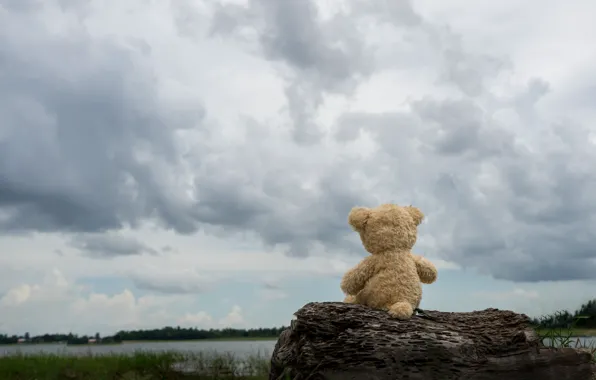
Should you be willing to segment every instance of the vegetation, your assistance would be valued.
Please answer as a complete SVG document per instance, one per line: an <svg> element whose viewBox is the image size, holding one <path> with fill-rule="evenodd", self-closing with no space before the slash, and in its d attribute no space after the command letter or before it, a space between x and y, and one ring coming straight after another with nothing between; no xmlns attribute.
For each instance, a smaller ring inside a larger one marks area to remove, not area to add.
<svg viewBox="0 0 596 380"><path fill-rule="evenodd" d="M592 354L594 362L596 363L596 341L589 342L585 339L579 337L592 337L596 336L596 298L584 304L576 311L573 314L564 310L536 319L532 319L532 323L541 340L542 344L547 347L557 347L580 348L586 349Z"/></svg>
<svg viewBox="0 0 596 380"><path fill-rule="evenodd" d="M221 339L226 340L251 339L276 339L286 327L272 328L244 329L234 329L228 328L220 330L218 329L202 330L195 328L183 328L179 327L165 327L160 329L142 330L120 331L111 336L101 337L99 333L89 336L87 335L79 336L75 334L47 334L30 337L29 332L21 336L14 335L10 336L0 334L0 344L29 343L53 343L64 342L70 344L88 344L90 340L94 340L93 343L104 344L109 344L120 343L123 341L172 341L195 340L217 340Z"/></svg>
<svg viewBox="0 0 596 380"><path fill-rule="evenodd" d="M230 379L263 380L268 378L269 366L269 354L257 354L247 357L237 357L232 354L209 352L149 352L143 351L121 354L92 355L90 350L89 355L75 356L40 353L29 355L19 353L6 356L0 355L0 380L24 380L35 379L39 380L62 379L80 380L120 379L124 380L181 379ZM0 335L0 343L16 343L19 338L36 343L67 342L72 344L87 343L91 338L103 343L131 341L243 339L277 338L284 328L257 329L245 330L233 329L213 330L201 330L194 328L165 327L161 329L146 330L120 331L112 336L102 338L99 334L88 336L79 336L72 334L47 334L31 337L26 333L22 337ZM586 332L594 331L596 337L596 299L582 305L576 312L560 311L531 321L546 347L564 347L585 348L592 352L596 364L596 342L590 343L577 337L577 333L587 337Z"/></svg>
<svg viewBox="0 0 596 380"><path fill-rule="evenodd" d="M94 335L58 334L46 334L30 337L29 332L22 335L6 335L0 334L0 344L9 344L21 342L34 343L53 343L62 342L70 344L87 344L91 338L95 343L112 344L124 341L172 341L195 340L216 340L223 339L227 340L248 339L276 339L286 327L249 329L212 329L206 330L194 328L168 327L157 329L120 331L111 336L101 337L98 332ZM572 313L568 311L561 311L545 317L532 319L532 323L538 331L547 331L555 329L571 329L572 336L596 336L596 298L582 305L579 309Z"/></svg>
<svg viewBox="0 0 596 380"><path fill-rule="evenodd" d="M556 330L563 330L570 333L573 336L596 336L596 298L584 304L577 310L573 314L565 310L559 311L553 314L537 318L532 319L532 323L537 331L547 333Z"/></svg>
<svg viewBox="0 0 596 380"><path fill-rule="evenodd" d="M88 355L75 357L63 355L38 354L29 356L20 354L0 358L0 380L53 380L58 379L83 380L96 380L119 379L125 380L182 379L202 380L229 379L264 380L268 378L269 366L267 355L258 355L242 358L229 354L206 353L202 352L196 353L166 352L154 353L140 351L133 354L115 354L95 356Z"/></svg>
<svg viewBox="0 0 596 380"><path fill-rule="evenodd" d="M264 380L268 378L269 368L269 355L265 353L258 353L252 356L240 357L228 353L224 354L213 352L157 352L137 351L132 354L115 354L70 356L66 355L38 353L32 355L18 354L0 357L0 380L28 380L32 379L43 380L65 379L76 380L101 380L114 379L129 380L178 379L201 380ZM596 359L596 346L583 343L578 339L573 339L570 334L570 328L548 329L541 337L545 346L558 347L582 347L590 349ZM558 317L555 315L546 317Z"/></svg>
<svg viewBox="0 0 596 380"><path fill-rule="evenodd" d="M228 328L220 330L211 329L209 330L201 330L194 328L166 327L161 329L145 330L119 331L117 334L120 339L126 341L142 341L147 340L151 341L170 340L195 340L234 339L261 338L266 338L277 339L285 327L273 328L243 329L234 329Z"/></svg>
<svg viewBox="0 0 596 380"><path fill-rule="evenodd" d="M576 316L572 322L567 327L560 327L537 329L536 330L540 338L542 345L548 347L553 347L580 348L587 349L592 355L594 364L596 362L596 341L589 342L585 339L580 338L576 336L578 330L575 325L588 318L581 316ZM553 318L555 319L560 317L564 312L558 312L554 314L546 317L546 319Z"/></svg>

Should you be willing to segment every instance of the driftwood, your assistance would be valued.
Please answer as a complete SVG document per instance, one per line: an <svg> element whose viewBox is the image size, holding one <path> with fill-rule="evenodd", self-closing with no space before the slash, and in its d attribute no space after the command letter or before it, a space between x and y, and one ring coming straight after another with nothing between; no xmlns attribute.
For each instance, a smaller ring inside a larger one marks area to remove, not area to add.
<svg viewBox="0 0 596 380"><path fill-rule="evenodd" d="M392 318L388 313L359 305L327 302L323 303L309 303L296 312L290 328L283 331L275 347L271 360L270 380L397 380L401 379L418 380L498 380L592 380L596 370L590 353L569 348L556 349L543 347L539 338L529 324L529 319L526 315L494 309L464 313L455 313L428 311L404 321Z"/></svg>

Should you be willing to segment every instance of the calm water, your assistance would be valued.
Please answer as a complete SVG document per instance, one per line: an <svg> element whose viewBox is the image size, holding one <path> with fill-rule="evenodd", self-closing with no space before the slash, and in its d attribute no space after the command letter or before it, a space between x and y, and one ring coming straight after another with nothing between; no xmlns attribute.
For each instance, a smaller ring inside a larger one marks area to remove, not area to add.
<svg viewBox="0 0 596 380"><path fill-rule="evenodd" d="M147 351L181 351L230 353L236 356L260 355L268 357L273 351L276 341L261 340L257 341L201 341L179 342L168 342L126 343L115 345L83 345L43 344L0 345L0 356L18 353L28 354L49 353L67 355L86 355L90 353L96 355L115 353L120 354L133 353L138 350ZM573 338L572 346L575 346L576 341L579 339L583 345L591 345L596 347L596 337L588 337L586 338Z"/></svg>
<svg viewBox="0 0 596 380"><path fill-rule="evenodd" d="M587 346L590 347L595 347L596 349L596 337L582 337L578 338L574 336L571 340L570 346L575 348L577 344L578 347L582 346L583 347ZM548 346L550 345L550 343L548 339L544 339L544 344Z"/></svg>
<svg viewBox="0 0 596 380"><path fill-rule="evenodd" d="M108 354L114 353L119 354L133 353L138 350L147 351L184 351L199 352L203 351L208 352L229 353L239 356L258 355L269 356L273 351L276 340L261 340L257 341L215 341L165 342L149 342L127 343L112 345L76 345L54 344L36 344L0 345L0 356L18 353L28 354L49 353L67 355L86 355L90 353L95 355Z"/></svg>

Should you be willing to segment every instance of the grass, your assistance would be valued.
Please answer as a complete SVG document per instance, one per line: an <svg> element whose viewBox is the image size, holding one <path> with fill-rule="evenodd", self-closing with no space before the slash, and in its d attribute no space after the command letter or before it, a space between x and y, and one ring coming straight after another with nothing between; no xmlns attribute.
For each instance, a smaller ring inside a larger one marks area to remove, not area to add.
<svg viewBox="0 0 596 380"><path fill-rule="evenodd" d="M596 329L580 328L569 328L571 329L567 329L570 331L571 337L577 338L582 337L596 337ZM540 334L538 335L547 334L551 330L549 329L536 329L536 331Z"/></svg>
<svg viewBox="0 0 596 380"><path fill-rule="evenodd" d="M165 380L185 379L190 380L267 380L269 371L269 355L262 353L244 357L214 352L184 352L176 351L154 352L138 350L133 353L94 355L90 353L76 356L57 354L38 353L30 355L19 353L7 356L0 356L0 380L6 380ZM590 350L596 363L596 344L589 344L571 335L575 331L571 328L537 330L546 347L581 347Z"/></svg>
<svg viewBox="0 0 596 380"><path fill-rule="evenodd" d="M229 354L197 352L156 352L138 351L133 354L120 354L69 356L57 354L41 354L29 355L19 354L0 357L0 380L54 380L58 379L71 380L151 380L155 379L166 380L182 379L197 380L239 379L252 380L268 380L269 364L268 357L264 355L256 355L242 358Z"/></svg>
<svg viewBox="0 0 596 380"><path fill-rule="evenodd" d="M593 362L596 363L596 341L588 342L587 340L583 340L579 337L593 337L596 330L592 329L580 329L575 326L578 320L585 317L577 317L569 326L560 328L544 329L537 329L535 330L539 336L543 345L547 347L559 348L563 347L572 348L581 348L587 350L592 354Z"/></svg>
<svg viewBox="0 0 596 380"><path fill-rule="evenodd" d="M0 356L0 380L155 380L173 380L177 379L200 380L267 380L269 371L269 355L261 353L245 357L239 357L232 354L223 354L215 352L187 352L173 351L159 352L137 351L133 353L96 355L88 354L76 356L40 353L29 355L19 353L7 356ZM562 347L583 348L590 351L596 364L596 342L590 343L586 340L582 340L577 336L594 336L596 331L576 328L573 324L565 328L547 329L536 329L545 347Z"/></svg>

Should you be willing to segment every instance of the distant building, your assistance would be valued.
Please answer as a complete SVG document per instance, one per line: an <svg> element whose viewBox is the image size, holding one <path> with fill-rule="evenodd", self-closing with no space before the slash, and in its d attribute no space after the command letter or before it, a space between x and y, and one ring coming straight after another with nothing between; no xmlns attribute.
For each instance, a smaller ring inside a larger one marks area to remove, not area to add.
<svg viewBox="0 0 596 380"><path fill-rule="evenodd" d="M88 339L88 343L90 344L95 343L97 343L97 340L92 338L90 339Z"/></svg>
<svg viewBox="0 0 596 380"><path fill-rule="evenodd" d="M17 343L25 343L26 341L27 340L23 338L19 338L17 341Z"/></svg>

